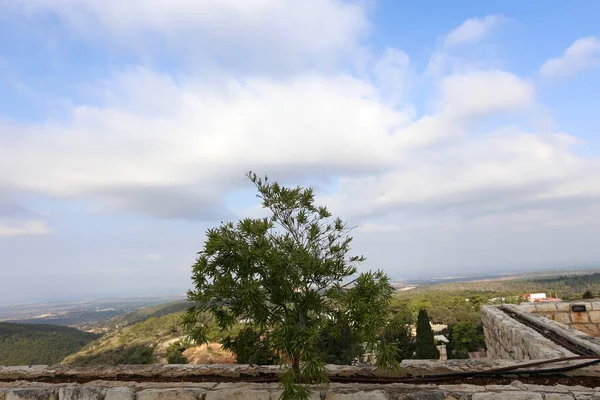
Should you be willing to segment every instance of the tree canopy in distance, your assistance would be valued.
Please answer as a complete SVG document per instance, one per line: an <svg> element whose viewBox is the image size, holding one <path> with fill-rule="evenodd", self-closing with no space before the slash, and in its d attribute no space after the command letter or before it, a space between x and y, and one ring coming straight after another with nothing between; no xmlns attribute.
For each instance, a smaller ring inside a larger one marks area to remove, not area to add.
<svg viewBox="0 0 600 400"><path fill-rule="evenodd" d="M322 332L332 325L340 324L349 328L355 340L377 353L377 367L394 368L398 366L395 344L387 342L380 334L388 322L392 290L388 278L382 271L357 273L357 264L365 260L363 256L350 255L352 238L349 234L352 229L339 218L334 218L325 206L315 206L313 189L301 187L288 188L250 172L246 176L255 186L263 206L271 215L264 218L245 218L236 223L228 222L207 231L205 243L193 267L192 277L194 288L188 292L189 300L196 303L185 315L183 324L190 337L198 343L206 342L206 327L199 317L205 311L212 313L219 327L228 333L222 343L225 348L235 352L248 347L249 338L257 339L283 363L291 366L283 376L283 399L307 399L310 392L299 383L313 383L326 382L325 364L318 345Z"/></svg>

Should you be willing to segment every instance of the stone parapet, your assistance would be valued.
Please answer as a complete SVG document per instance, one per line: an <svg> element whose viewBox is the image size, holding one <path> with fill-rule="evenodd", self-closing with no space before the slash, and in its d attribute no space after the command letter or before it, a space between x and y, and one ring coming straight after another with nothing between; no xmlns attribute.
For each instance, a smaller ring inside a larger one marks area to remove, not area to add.
<svg viewBox="0 0 600 400"><path fill-rule="evenodd" d="M552 359L576 356L573 353L561 347L534 330L520 323L509 316L497 307L489 306L484 306L481 309L484 332L488 356L494 359L511 360L533 360Z"/></svg>
<svg viewBox="0 0 600 400"><path fill-rule="evenodd" d="M600 301L592 301L578 300L567 302L543 302L523 303L515 307L522 312L539 315L547 319L552 320L575 329L591 336L600 337ZM583 311L574 311L572 306L581 306L586 309Z"/></svg>
<svg viewBox="0 0 600 400"><path fill-rule="evenodd" d="M164 384L152 387L142 384L131 384L127 386L107 386L104 382L100 381L82 385L54 385L34 383L14 383L10 386L0 383L0 400L163 400L223 400L227 399L266 400L277 400L281 393L281 387L276 384L248 384L244 383ZM396 384L381 385L367 384L334 384L309 386L311 393L311 400L402 400L406 399L421 400L485 400L502 399L527 400L567 400L600 399L600 387L567 386L561 385L545 386L524 384L517 380L508 385L473 385L469 384L447 385L418 385Z"/></svg>
<svg viewBox="0 0 600 400"><path fill-rule="evenodd" d="M543 317L542 315L530 313L523 310L520 306L512 305L506 305L505 308L518 315L522 318L544 328L546 330L557 334L565 338L568 338L571 342L588 349L599 355L600 355L600 339L589 335L573 326L566 325L556 321Z"/></svg>

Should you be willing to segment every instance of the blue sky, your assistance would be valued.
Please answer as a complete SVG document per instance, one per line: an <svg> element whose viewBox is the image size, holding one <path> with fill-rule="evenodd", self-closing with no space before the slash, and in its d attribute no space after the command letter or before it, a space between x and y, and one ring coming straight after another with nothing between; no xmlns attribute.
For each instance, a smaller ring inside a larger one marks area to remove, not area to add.
<svg viewBox="0 0 600 400"><path fill-rule="evenodd" d="M249 168L286 183L315 186L319 201L357 227L354 248L368 258L363 268L383 268L394 278L471 274L481 272L598 265L600 214L600 100L600 4L595 1L552 2L478 1L435 2L311 0L204 1L116 0L7 0L0 5L0 267L0 303L183 292L189 287L190 266L202 245L204 231L220 221L262 215L244 174Z"/></svg>

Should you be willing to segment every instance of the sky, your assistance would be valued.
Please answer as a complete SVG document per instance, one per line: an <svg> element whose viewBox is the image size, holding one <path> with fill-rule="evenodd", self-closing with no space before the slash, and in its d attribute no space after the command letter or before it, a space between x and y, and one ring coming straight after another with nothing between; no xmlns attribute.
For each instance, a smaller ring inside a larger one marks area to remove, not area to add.
<svg viewBox="0 0 600 400"><path fill-rule="evenodd" d="M353 251L368 258L359 269L384 269L393 280L600 265L600 23L600 2L579 0L569 2L456 0L452 2L373 0L171 0L1 0L0 9L0 304L129 295L181 293L191 287L191 266L202 247L205 230L222 222L263 215L246 173L249 169L287 185L313 186L317 201L355 227Z"/></svg>

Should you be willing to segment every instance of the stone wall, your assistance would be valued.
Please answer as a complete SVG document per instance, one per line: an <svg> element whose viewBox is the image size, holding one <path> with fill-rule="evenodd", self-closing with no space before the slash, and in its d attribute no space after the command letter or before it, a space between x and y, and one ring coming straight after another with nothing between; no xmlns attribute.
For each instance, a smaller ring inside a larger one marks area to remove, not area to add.
<svg viewBox="0 0 600 400"><path fill-rule="evenodd" d="M525 312L537 314L549 319L571 327L594 337L600 337L600 301L576 301L572 302L544 302L524 303L516 307ZM575 305L584 305L587 311L579 312L573 312L571 307Z"/></svg>
<svg viewBox="0 0 600 400"><path fill-rule="evenodd" d="M24 383L7 385L0 382L0 400L227 400L277 400L282 392L278 384L210 383L183 383L166 385L136 384L124 385L119 382L99 382L83 385L59 385ZM481 386L468 384L450 385L419 385L397 384L378 385L370 384L334 384L310 386L312 400L495 400L600 400L600 387L567 386L561 385L545 386L525 384L515 379L510 385L485 385Z"/></svg>
<svg viewBox="0 0 600 400"><path fill-rule="evenodd" d="M513 319L498 308L493 306L483 306L481 309L484 332L488 356L494 359L515 360L549 359L574 356L574 354L551 341L532 329L524 325Z"/></svg>
<svg viewBox="0 0 600 400"><path fill-rule="evenodd" d="M402 384L380 385L339 385L313 386L311 400L445 400L511 400L583 400L600 399L599 388L556 386L527 385L515 380L511 385L500 385L478 386L466 384L462 385L406 385ZM23 385L19 387L3 387L0 383L0 400L176 400L277 400L281 392L278 386L266 384L211 384L179 385L175 387L159 387L149 388L129 386L107 386L102 383L91 385Z"/></svg>
<svg viewBox="0 0 600 400"><path fill-rule="evenodd" d="M0 400L226 400L276 400L282 392L279 383L262 383L240 382L235 380L251 377L277 377L282 370L275 366L223 365L184 365L172 366L150 365L138 366L71 368L66 366L0 367ZM580 382L585 387L572 382L568 386L559 382L550 382L539 385L514 378L503 384L494 384L495 381L476 384L466 379L460 384L447 384L442 381L427 384L393 383L382 384L336 383L307 386L312 394L311 400L488 400L593 400L600 400L600 369L587 367L569 376L586 380ZM452 360L445 362L433 360L404 360L401 365L402 371L393 376L423 376L452 372L488 370L514 364L506 361L490 360ZM389 372L377 372L371 367L328 366L328 375L332 377L389 376ZM207 377L215 380L195 381L188 380ZM218 382L217 379L229 379L231 382ZM75 378L81 383L65 382Z"/></svg>

